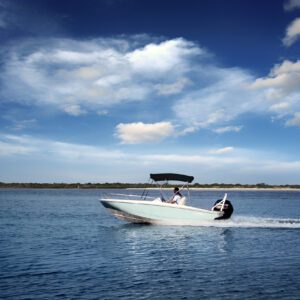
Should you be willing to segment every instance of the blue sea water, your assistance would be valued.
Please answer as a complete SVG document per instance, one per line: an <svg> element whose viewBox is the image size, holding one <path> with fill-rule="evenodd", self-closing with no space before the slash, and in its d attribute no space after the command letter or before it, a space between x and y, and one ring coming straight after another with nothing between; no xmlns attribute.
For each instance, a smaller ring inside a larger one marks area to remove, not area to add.
<svg viewBox="0 0 300 300"><path fill-rule="evenodd" d="M0 190L0 299L202 299L300 299L300 191L229 191L229 197L235 208L232 220L219 222L214 226L151 226L127 224L108 215L99 202L102 190ZM216 199L222 198L223 191L194 191L191 205L209 209Z"/></svg>

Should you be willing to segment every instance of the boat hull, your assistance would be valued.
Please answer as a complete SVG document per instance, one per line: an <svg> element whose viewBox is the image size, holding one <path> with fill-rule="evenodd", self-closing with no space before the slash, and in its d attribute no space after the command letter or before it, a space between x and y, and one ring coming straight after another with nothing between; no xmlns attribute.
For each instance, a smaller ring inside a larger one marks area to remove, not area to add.
<svg viewBox="0 0 300 300"><path fill-rule="evenodd" d="M107 210L110 213L119 219L129 222L135 223L154 224L189 224L187 225L199 224L202 222L212 221L222 216L223 212L212 211L183 205L179 205L162 202L135 200L119 200L115 199L113 200L101 199L100 201Z"/></svg>

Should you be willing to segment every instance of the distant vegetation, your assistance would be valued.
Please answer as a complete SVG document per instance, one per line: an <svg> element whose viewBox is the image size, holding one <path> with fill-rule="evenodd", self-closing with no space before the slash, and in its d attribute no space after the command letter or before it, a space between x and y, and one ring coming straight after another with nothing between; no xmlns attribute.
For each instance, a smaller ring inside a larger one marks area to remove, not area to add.
<svg viewBox="0 0 300 300"><path fill-rule="evenodd" d="M148 188L156 186L146 183L6 183L0 182L0 188L28 188L61 189L73 189L77 188L82 189L110 189L117 188L115 189L136 188ZM267 189L265 188L274 189L300 189L300 185L269 185L264 183L250 184L226 184L222 183L204 184L195 183L190 185L191 188L220 188L224 189L229 188L244 188ZM170 185L171 188L176 185Z"/></svg>
<svg viewBox="0 0 300 300"><path fill-rule="evenodd" d="M114 188L118 189L131 188L140 188L151 187L151 185L149 184L142 184L120 183L6 183L0 182L0 188L39 188L52 189L50 188L57 189L77 189L75 188L84 189L110 189Z"/></svg>

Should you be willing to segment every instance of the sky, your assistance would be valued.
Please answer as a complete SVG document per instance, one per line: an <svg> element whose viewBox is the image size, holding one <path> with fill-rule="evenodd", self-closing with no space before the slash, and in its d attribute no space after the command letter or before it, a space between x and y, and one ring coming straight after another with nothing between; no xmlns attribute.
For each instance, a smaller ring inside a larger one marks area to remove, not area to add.
<svg viewBox="0 0 300 300"><path fill-rule="evenodd" d="M170 172L193 175L197 183L286 184L300 184L300 0L200 0L88 0L0 0L0 182L147 182L150 173Z"/></svg>

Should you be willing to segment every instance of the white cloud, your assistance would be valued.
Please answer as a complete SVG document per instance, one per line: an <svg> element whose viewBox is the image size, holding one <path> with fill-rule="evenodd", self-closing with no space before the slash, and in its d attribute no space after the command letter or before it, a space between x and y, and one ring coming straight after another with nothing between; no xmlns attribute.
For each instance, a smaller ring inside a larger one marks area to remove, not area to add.
<svg viewBox="0 0 300 300"><path fill-rule="evenodd" d="M299 176L300 165L300 161L284 160L280 160L278 154L269 152L265 153L249 149L234 149L234 151L228 151L226 155L214 154L204 149L198 149L197 154L193 153L184 154L173 152L166 154L159 154L135 155L135 160L146 166L158 171L162 170L170 170L176 172L182 171L183 173L195 175L195 182L223 182L256 183L260 180L268 183L276 182L280 184L284 182L292 182L296 183L294 176ZM259 172L260 178L256 177Z"/></svg>
<svg viewBox="0 0 300 300"><path fill-rule="evenodd" d="M76 116L82 115L87 113L86 112L86 111L82 109L79 105L75 104L70 104L72 105L67 105L64 107L64 111L71 115Z"/></svg>
<svg viewBox="0 0 300 300"><path fill-rule="evenodd" d="M40 107L50 106L72 115L80 115L85 112L98 111L122 103L147 100L157 95L167 95L179 93L187 84L189 80L185 75L190 71L192 59L196 56L206 55L204 51L194 44L181 38L159 42L155 42L150 37L144 36L142 40L140 37L131 37L120 39L98 39L83 41L77 41L68 39L32 40L25 41L7 50L7 55L1 76L2 86L1 96L8 101L15 101Z"/></svg>
<svg viewBox="0 0 300 300"><path fill-rule="evenodd" d="M289 107L289 103L285 102L280 102L278 103L277 103L271 106L270 109L270 110L277 111L281 111L285 110Z"/></svg>
<svg viewBox="0 0 300 300"><path fill-rule="evenodd" d="M293 62L288 60L284 60L281 64L277 64L271 71L271 75L274 76L276 76L289 73L300 72L300 61Z"/></svg>
<svg viewBox="0 0 300 300"><path fill-rule="evenodd" d="M283 44L288 47L295 43L300 36L300 18L296 18L288 27L286 30L286 32L285 36L282 41L283 41Z"/></svg>
<svg viewBox="0 0 300 300"><path fill-rule="evenodd" d="M136 123L132 123L126 124L121 123L116 126L116 134L121 141L126 144L132 144L150 142L156 142L166 138L170 136L174 135L175 131L173 125L169 122L162 122L150 124L147 124L140 122Z"/></svg>
<svg viewBox="0 0 300 300"><path fill-rule="evenodd" d="M167 84L159 84L155 86L155 88L158 92L159 95L171 95L180 93L190 82L190 80L186 78L180 78L175 82Z"/></svg>
<svg viewBox="0 0 300 300"><path fill-rule="evenodd" d="M300 126L300 112L296 112L296 114L295 112L293 118L287 121L286 124L288 126Z"/></svg>
<svg viewBox="0 0 300 300"><path fill-rule="evenodd" d="M36 150L35 148L29 145L25 146L16 144L9 143L0 141L0 156L22 155L27 154L31 154L35 152Z"/></svg>
<svg viewBox="0 0 300 300"><path fill-rule="evenodd" d="M234 151L234 148L232 147L225 147L223 148L211 150L209 152L210 154L214 154L219 155L226 154Z"/></svg>
<svg viewBox="0 0 300 300"><path fill-rule="evenodd" d="M179 71L184 69L189 61L185 58L189 58L192 56L205 53L201 49L195 46L192 42L188 42L181 38L170 40L157 44L152 43L147 45L143 48L134 50L126 55L132 67L135 71L140 73L147 74L151 73L151 76L158 76L167 72L173 71Z"/></svg>
<svg viewBox="0 0 300 300"><path fill-rule="evenodd" d="M275 152L260 152L253 149L242 149L229 147L218 149L220 153L213 153L208 149L199 149L183 153L175 149L167 152L163 149L148 154L120 151L110 148L80 144L67 143L54 140L37 138L26 135L14 135L0 134L0 180L5 181L17 181L54 182L59 180L63 182L94 181L104 181L142 182L147 179L148 172L159 172L166 170L173 172L181 172L195 176L197 182L224 182L257 183L258 179L257 174L261 174L259 181L278 183L296 183L300 175L300 161L283 159ZM15 164L6 164L12 157ZM101 169L107 171L98 173ZM42 165L44 172L40 171Z"/></svg>
<svg viewBox="0 0 300 300"><path fill-rule="evenodd" d="M270 72L269 77L260 78L256 79L254 83L251 86L252 88L257 89L267 89L268 93L267 94L268 99L282 99L282 97L286 96L292 93L300 91L299 87L300 85L300 61L293 62L286 60L280 64L275 66Z"/></svg>
<svg viewBox="0 0 300 300"><path fill-rule="evenodd" d="M287 124L291 126L294 125L294 126L298 125L293 116L294 112L300 110L300 61L293 62L286 60L279 64L274 66L267 77L261 78L256 79L251 85L251 89L260 90L264 95L266 103L269 103L269 110L277 113L279 117L283 117L288 118L293 117L293 119L287 121Z"/></svg>
<svg viewBox="0 0 300 300"><path fill-rule="evenodd" d="M12 124L6 127L7 128L11 130L17 131L25 129L32 127L36 125L37 121L36 119L20 119L13 115L4 115L3 118L11 123Z"/></svg>
<svg viewBox="0 0 300 300"><path fill-rule="evenodd" d="M222 127L214 129L213 131L219 134L221 134L229 132L239 132L242 128L242 126L224 126L226 127Z"/></svg>
<svg viewBox="0 0 300 300"><path fill-rule="evenodd" d="M91 113L109 112L113 118L113 108L122 109L121 105L126 105L130 102L145 102L148 108L156 110L159 106L158 113L165 114L176 126L177 136L184 135L203 128L209 128L217 133L236 132L240 130L239 126L233 126L229 123L245 113L262 113L289 118L295 111L299 111L300 62L285 61L273 68L268 76L256 79L250 72L241 68L227 68L216 65L209 53L197 45L182 38L167 40L160 42L148 36L138 37L134 36L115 39L104 38L81 41L66 39L28 40L6 50L7 56L0 76L1 82L0 96L7 101L15 101L28 106L36 106L44 110L50 107L52 112L56 110L75 116ZM124 139L123 143L135 143L134 138ZM136 110L143 106L143 104L134 106ZM153 142L160 138L153 137Z"/></svg>
<svg viewBox="0 0 300 300"><path fill-rule="evenodd" d="M285 2L284 5L284 9L287 11L291 11L297 9L299 9L300 7L300 0L289 0Z"/></svg>
<svg viewBox="0 0 300 300"><path fill-rule="evenodd" d="M212 155L194 155L172 154L159 154L145 155L138 158L144 161L148 164L156 164L167 163L171 166L175 163L177 167L179 164L186 164L186 168L190 168L190 166L198 166L208 167L214 165L218 165L223 167L231 164L235 164L240 163L240 158L228 157L218 157L219 155L216 156L213 152Z"/></svg>
<svg viewBox="0 0 300 300"><path fill-rule="evenodd" d="M14 135L2 134L0 137L0 155L3 156L20 155L18 154L27 155L33 155L48 159L61 159L64 161L76 161L81 159L85 162L93 162L98 163L108 159L114 160L117 159L121 159L125 156L120 151L112 150L107 150L102 147L68 143L46 139L41 139L26 135Z"/></svg>
<svg viewBox="0 0 300 300"><path fill-rule="evenodd" d="M210 66L205 66L209 79L209 83L204 86L185 94L185 95L173 105L173 110L179 119L195 128L208 128L214 125L221 125L227 123L243 113L265 111L267 106L263 101L262 97L255 91L249 89L249 85L254 79L248 72L241 69L235 68L229 69ZM208 79L203 75L200 76L203 82Z"/></svg>
<svg viewBox="0 0 300 300"><path fill-rule="evenodd" d="M100 116L105 116L109 114L109 111L107 110L101 110L97 111L97 114Z"/></svg>
<svg viewBox="0 0 300 300"><path fill-rule="evenodd" d="M195 126L190 126L192 127L187 127L181 130L176 133L176 136L183 136L190 133L196 132L199 129Z"/></svg>
<svg viewBox="0 0 300 300"><path fill-rule="evenodd" d="M119 75L108 75L110 76L106 76L99 79L95 82L95 85L102 87L107 87L117 85L123 82L128 80L129 79L125 77L125 78Z"/></svg>

